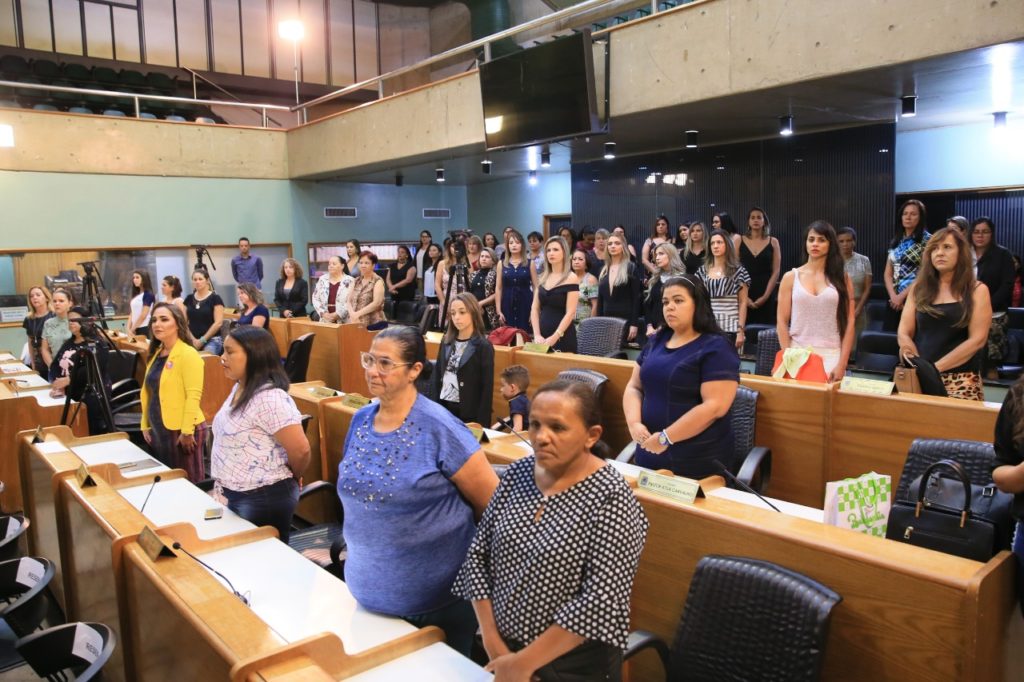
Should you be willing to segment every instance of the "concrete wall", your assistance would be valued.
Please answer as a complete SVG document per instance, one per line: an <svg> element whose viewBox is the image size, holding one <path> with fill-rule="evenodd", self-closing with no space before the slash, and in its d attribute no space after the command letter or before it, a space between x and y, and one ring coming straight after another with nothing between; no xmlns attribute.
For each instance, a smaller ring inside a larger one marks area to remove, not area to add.
<svg viewBox="0 0 1024 682"><path fill-rule="evenodd" d="M543 227L543 216L553 214L567 214L572 212L570 172L556 173L540 173L538 185L533 187L528 185L525 178L510 179L473 185L468 188L467 195L469 225L477 234L489 231L499 235L505 226L512 225L524 234L533 230L541 231Z"/></svg>
<svg viewBox="0 0 1024 682"><path fill-rule="evenodd" d="M1010 127L1000 130L995 129L990 121L972 125L953 126L896 133L895 193L1002 187L1020 187L1024 181L1024 121L1011 119Z"/></svg>

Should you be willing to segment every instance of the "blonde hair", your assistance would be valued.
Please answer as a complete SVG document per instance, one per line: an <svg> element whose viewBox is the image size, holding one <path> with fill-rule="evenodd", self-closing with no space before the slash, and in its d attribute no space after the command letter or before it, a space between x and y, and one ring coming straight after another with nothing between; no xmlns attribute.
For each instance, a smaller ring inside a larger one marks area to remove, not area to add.
<svg viewBox="0 0 1024 682"><path fill-rule="evenodd" d="M29 318L33 319L36 318L35 310L31 303L31 295L33 291L37 289L42 292L46 301L46 311L44 315L51 311L52 293L44 286L32 286L28 291L26 298L29 310Z"/></svg>
<svg viewBox="0 0 1024 682"><path fill-rule="evenodd" d="M619 266L615 280L609 280L609 289L614 290L615 287L623 285L628 281L630 256L628 249L628 243L625 238L614 232L608 236L608 243L613 239L617 239L622 243L621 256L621 263L625 263L625 267ZM599 279L602 279L609 275L612 265L616 264L609 249L606 246L605 263L601 271Z"/></svg>
<svg viewBox="0 0 1024 682"><path fill-rule="evenodd" d="M560 275L559 282L563 281L571 272L570 255L568 247L564 238L560 236L555 236L547 239L544 243L543 249L544 261L543 270L538 280L538 285L542 286L547 283L549 276L557 274ZM553 243L557 243L563 252L563 265L560 273L555 273L552 268L546 256L547 246Z"/></svg>

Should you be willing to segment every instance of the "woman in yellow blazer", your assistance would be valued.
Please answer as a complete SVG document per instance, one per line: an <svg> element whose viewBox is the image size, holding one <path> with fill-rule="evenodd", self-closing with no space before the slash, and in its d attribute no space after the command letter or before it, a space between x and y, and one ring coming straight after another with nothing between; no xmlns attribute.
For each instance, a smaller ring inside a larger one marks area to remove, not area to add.
<svg viewBox="0 0 1024 682"><path fill-rule="evenodd" d="M140 398L142 410L141 426L144 437L155 457L171 468L180 468L186 471L190 480L197 482L204 478L203 453L207 428L200 405L203 390L204 364L193 344L186 319L176 306L161 301L153 306L150 324L152 338L149 350L150 361L147 367Z"/></svg>

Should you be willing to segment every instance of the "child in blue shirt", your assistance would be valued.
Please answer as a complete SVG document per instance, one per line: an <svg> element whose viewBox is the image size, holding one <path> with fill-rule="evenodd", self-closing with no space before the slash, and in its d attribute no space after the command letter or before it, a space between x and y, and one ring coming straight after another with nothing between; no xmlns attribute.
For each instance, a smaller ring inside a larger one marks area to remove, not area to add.
<svg viewBox="0 0 1024 682"><path fill-rule="evenodd" d="M525 393L529 385L529 371L524 365L512 365L505 368L500 375L500 393L502 397L509 401L509 416L496 422L492 428L498 430L511 429L519 433L528 427L529 417L529 401Z"/></svg>

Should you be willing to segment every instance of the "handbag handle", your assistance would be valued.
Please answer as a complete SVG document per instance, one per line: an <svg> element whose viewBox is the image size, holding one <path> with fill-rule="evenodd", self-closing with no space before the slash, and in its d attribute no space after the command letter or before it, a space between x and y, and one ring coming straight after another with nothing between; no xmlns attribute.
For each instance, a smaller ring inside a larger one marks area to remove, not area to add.
<svg viewBox="0 0 1024 682"><path fill-rule="evenodd" d="M939 469L946 469L952 472L962 484L964 492L964 504L961 510L961 526L963 525L971 508L972 491L970 482L965 472L960 464L954 460L944 459L931 464L923 473L921 477L921 485L919 485L917 506L918 514L925 501L926 495L927 483L932 473Z"/></svg>

